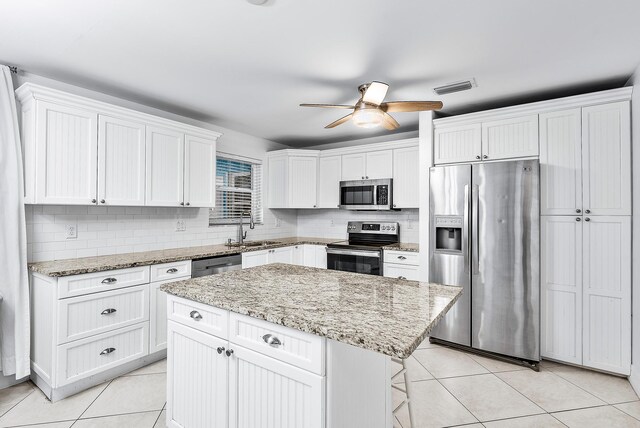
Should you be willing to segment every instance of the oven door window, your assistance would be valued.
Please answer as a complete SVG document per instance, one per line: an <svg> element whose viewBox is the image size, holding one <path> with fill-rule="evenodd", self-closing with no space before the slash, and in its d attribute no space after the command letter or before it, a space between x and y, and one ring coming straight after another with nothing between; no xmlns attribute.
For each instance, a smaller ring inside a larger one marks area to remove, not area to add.
<svg viewBox="0 0 640 428"><path fill-rule="evenodd" d="M329 253L327 255L327 269L367 274L376 275L381 275L381 264L380 266L381 258L376 257L357 255L333 254Z"/></svg>
<svg viewBox="0 0 640 428"><path fill-rule="evenodd" d="M375 186L371 185L364 186L357 186L341 187L341 205L374 205L374 192Z"/></svg>

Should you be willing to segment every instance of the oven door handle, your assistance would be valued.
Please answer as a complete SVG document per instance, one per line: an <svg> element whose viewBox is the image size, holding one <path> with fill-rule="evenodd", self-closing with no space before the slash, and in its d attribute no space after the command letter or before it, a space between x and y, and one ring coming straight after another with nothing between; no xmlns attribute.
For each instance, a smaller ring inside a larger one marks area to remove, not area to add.
<svg viewBox="0 0 640 428"><path fill-rule="evenodd" d="M355 250L343 250L337 249L327 248L327 254L345 255L356 256L371 257L376 258L380 258L380 253L376 251L371 251L361 250L363 251Z"/></svg>

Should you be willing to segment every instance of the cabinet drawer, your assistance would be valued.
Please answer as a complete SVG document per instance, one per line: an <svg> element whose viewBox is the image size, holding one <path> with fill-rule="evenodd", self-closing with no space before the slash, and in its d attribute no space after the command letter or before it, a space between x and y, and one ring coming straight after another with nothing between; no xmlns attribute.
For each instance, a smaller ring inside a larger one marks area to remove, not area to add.
<svg viewBox="0 0 640 428"><path fill-rule="evenodd" d="M409 280L418 281L419 279L418 270L418 266L396 264L384 263L384 275L385 277L405 279Z"/></svg>
<svg viewBox="0 0 640 428"><path fill-rule="evenodd" d="M151 282L164 281L186 276L191 277L191 260L153 265L150 267L151 271Z"/></svg>
<svg viewBox="0 0 640 428"><path fill-rule="evenodd" d="M167 302L167 309L168 319L175 321L179 323L213 335L223 339L228 339L228 311L201 304L185 299L170 295L168 295Z"/></svg>
<svg viewBox="0 0 640 428"><path fill-rule="evenodd" d="M419 253L417 252L404 251L384 250L384 263L394 263L408 265L419 265Z"/></svg>
<svg viewBox="0 0 640 428"><path fill-rule="evenodd" d="M142 357L148 354L148 321L138 324L65 344L57 347L57 360L58 372L54 387L59 387L93 375L100 372Z"/></svg>
<svg viewBox="0 0 640 428"><path fill-rule="evenodd" d="M58 327L58 343L60 344L142 322L149 320L149 284L139 286L59 300L58 305L59 322Z"/></svg>
<svg viewBox="0 0 640 428"><path fill-rule="evenodd" d="M247 316L231 312L229 316L230 327L229 332L229 341L260 353L320 375L324 375L325 365L325 338L285 327ZM268 339L280 341L280 345L266 343Z"/></svg>
<svg viewBox="0 0 640 428"><path fill-rule="evenodd" d="M84 274L58 278L58 298L63 298L83 295L120 288L149 283L150 271L149 266L138 267Z"/></svg>

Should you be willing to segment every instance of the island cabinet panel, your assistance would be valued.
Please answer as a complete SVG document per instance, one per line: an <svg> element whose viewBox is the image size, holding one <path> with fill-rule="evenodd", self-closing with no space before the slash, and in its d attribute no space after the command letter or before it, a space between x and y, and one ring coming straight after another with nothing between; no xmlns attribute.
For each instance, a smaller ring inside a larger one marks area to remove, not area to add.
<svg viewBox="0 0 640 428"><path fill-rule="evenodd" d="M229 428L324 428L325 410L323 405L325 393L325 378L237 345L230 343L233 353L229 359Z"/></svg>
<svg viewBox="0 0 640 428"><path fill-rule="evenodd" d="M216 336L225 339L228 337L228 323L229 315L228 311L184 299L178 299L172 298L167 300L167 307L168 319Z"/></svg>
<svg viewBox="0 0 640 428"><path fill-rule="evenodd" d="M168 427L183 428L227 428L228 404L228 367L229 361L224 352L217 351L227 347L227 341L174 322L168 321L168 332L169 350L167 357L167 416L166 423Z"/></svg>

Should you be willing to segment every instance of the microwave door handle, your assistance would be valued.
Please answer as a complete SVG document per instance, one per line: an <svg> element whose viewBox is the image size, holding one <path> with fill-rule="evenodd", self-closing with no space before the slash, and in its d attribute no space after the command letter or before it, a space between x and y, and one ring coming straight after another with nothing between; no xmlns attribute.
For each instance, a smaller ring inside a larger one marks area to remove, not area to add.
<svg viewBox="0 0 640 428"><path fill-rule="evenodd" d="M464 272L467 273L469 272L469 263L471 250L471 246L469 244L469 209L470 201L469 188L468 184L464 186L464 204L463 219L462 242L462 247L464 259Z"/></svg>
<svg viewBox="0 0 640 428"><path fill-rule="evenodd" d="M373 201L372 205L378 206L378 185L372 185L373 189Z"/></svg>

